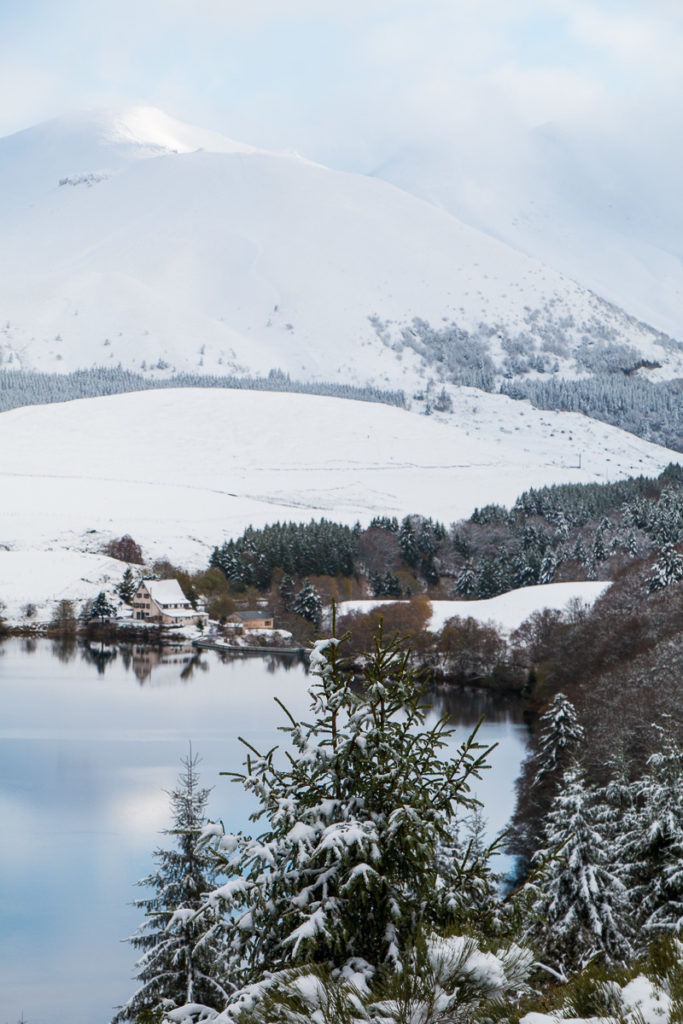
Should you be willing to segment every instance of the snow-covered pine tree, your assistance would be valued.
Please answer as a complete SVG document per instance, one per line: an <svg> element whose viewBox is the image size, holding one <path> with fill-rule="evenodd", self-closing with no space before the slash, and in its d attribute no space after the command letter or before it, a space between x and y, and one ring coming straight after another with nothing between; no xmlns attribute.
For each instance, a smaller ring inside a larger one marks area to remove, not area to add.
<svg viewBox="0 0 683 1024"><path fill-rule="evenodd" d="M463 859L454 830L457 817L477 806L468 786L485 765L487 751L470 736L453 759L440 756L450 734L443 720L426 729L420 688L408 666L408 653L395 641L385 645L380 638L364 666L361 692L341 654L346 638L318 641L311 657L313 723L294 722L282 728L294 747L283 764L273 750L263 755L252 749L238 780L260 803L253 820L265 819L265 831L254 840L219 835L215 854L233 878L212 897L226 911L232 982L241 985L257 982L265 972L311 963L340 968L348 962L365 962L369 969L393 970L419 939L437 927L463 921L481 888L477 874Z"/></svg>
<svg viewBox="0 0 683 1024"><path fill-rule="evenodd" d="M557 856L546 868L545 875L539 883L539 898L535 908L538 919L536 934L543 948L543 955L551 958L563 970L581 968L599 952L610 962L625 962L632 952L627 921L628 901L626 888L610 867L611 851L599 827L599 812L594 791L587 784L583 770L575 762L564 773L544 825L544 847L536 855L535 860L547 862L548 855L556 850Z"/></svg>
<svg viewBox="0 0 683 1024"><path fill-rule="evenodd" d="M673 543L665 543L659 552L650 576L646 581L646 587L650 593L667 588L670 584L683 580L683 557L677 550Z"/></svg>
<svg viewBox="0 0 683 1024"><path fill-rule="evenodd" d="M683 755L673 736L658 726L662 736L661 750L649 758L646 773L633 787L636 794L636 812L629 817L630 831L625 829L622 844L640 932L645 942L660 934L679 933L683 925Z"/></svg>
<svg viewBox="0 0 683 1024"><path fill-rule="evenodd" d="M92 602L88 611L88 618L105 620L115 614L115 609L108 599L104 591L101 591Z"/></svg>
<svg viewBox="0 0 683 1024"><path fill-rule="evenodd" d="M476 576L474 568L471 562L466 562L457 576L454 589L454 593L464 596L469 596L476 590Z"/></svg>
<svg viewBox="0 0 683 1024"><path fill-rule="evenodd" d="M584 730L579 722L574 706L563 693L558 693L540 719L538 736L534 749L523 763L517 785L518 800L513 819L509 848L511 852L519 854L528 865L528 859L539 847L542 840L542 826L565 770L569 767L580 748L584 738Z"/></svg>
<svg viewBox="0 0 683 1024"><path fill-rule="evenodd" d="M319 593L308 578L304 584L303 588L297 593L292 606L293 611L312 623L316 629L320 628L322 620L322 601Z"/></svg>
<svg viewBox="0 0 683 1024"><path fill-rule="evenodd" d="M191 754L182 760L183 768L175 789L170 792L173 825L163 833L176 839L175 849L157 849L154 854L158 866L153 873L139 881L138 885L154 890L151 895L135 901L135 905L144 909L146 918L136 933L126 940L144 953L136 964L136 977L141 983L140 988L113 1018L112 1024L137 1021L142 1013L152 1014L194 1002L218 1009L225 1004L228 994L222 983L222 943L224 923L216 910L204 906L204 895L214 889L220 876L214 860L200 840L206 821L206 805L210 790L200 787L197 768L199 757Z"/></svg>
<svg viewBox="0 0 683 1024"><path fill-rule="evenodd" d="M592 548L592 559L595 564L603 563L609 556L609 548L606 537L611 528L610 520L606 517L603 517L596 530Z"/></svg>
<svg viewBox="0 0 683 1024"><path fill-rule="evenodd" d="M558 562L557 557L553 549L549 547L544 554L539 571L538 580L539 584L547 584L552 582L555 576L557 570Z"/></svg>
<svg viewBox="0 0 683 1024"><path fill-rule="evenodd" d="M578 720L575 707L563 693L557 693L548 710L541 716L538 748L535 758L535 773L532 785L539 785L544 778L549 775L557 777L559 773L568 766L574 754L584 738L584 731Z"/></svg>

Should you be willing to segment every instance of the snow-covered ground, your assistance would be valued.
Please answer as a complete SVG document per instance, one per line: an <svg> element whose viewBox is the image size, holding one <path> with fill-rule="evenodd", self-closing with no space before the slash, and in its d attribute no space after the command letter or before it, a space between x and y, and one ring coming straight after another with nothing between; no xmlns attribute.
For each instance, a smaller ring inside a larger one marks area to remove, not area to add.
<svg viewBox="0 0 683 1024"><path fill-rule="evenodd" d="M488 502L511 504L526 487L569 481L602 481L640 473L654 475L681 456L579 415L542 412L503 397L454 388L455 410L449 417L429 417L388 406L304 395L201 389L145 392L20 409L0 414L0 599L13 608L59 596L89 596L123 565L102 559L104 543L128 533L141 545L148 562L163 557L188 568L205 567L212 547L240 534L246 526L323 517L366 524L375 515L425 514L449 524ZM79 553L77 562L64 557L64 552Z"/></svg>
<svg viewBox="0 0 683 1024"><path fill-rule="evenodd" d="M644 975L638 975L622 987L620 992L615 983L616 990L622 1002L624 1020L633 1024L667 1024L672 1018L673 1003L671 997L666 991ZM550 1014L532 1011L526 1014L520 1019L520 1024L601 1024L607 1019L614 1020L616 1016L609 1018L602 1017L576 1018L565 1017L559 1014Z"/></svg>
<svg viewBox="0 0 683 1024"><path fill-rule="evenodd" d="M24 621L26 606L33 604L35 609L34 621L50 620L55 604L63 599L77 602L94 598L102 589L111 587L120 581L126 567L123 563L105 556L66 550L0 550L0 600L5 606L0 612L9 619Z"/></svg>
<svg viewBox="0 0 683 1024"><path fill-rule="evenodd" d="M434 632L438 632L451 617L472 618L483 623L492 622L508 631L514 630L534 612L542 609L563 610L571 600L590 606L609 586L609 581L582 581L546 584L517 589L490 599L469 601L439 600L432 601L432 613L427 628ZM389 599L375 600L359 600L342 602L338 607L341 614L354 611L367 612L382 605L392 603Z"/></svg>

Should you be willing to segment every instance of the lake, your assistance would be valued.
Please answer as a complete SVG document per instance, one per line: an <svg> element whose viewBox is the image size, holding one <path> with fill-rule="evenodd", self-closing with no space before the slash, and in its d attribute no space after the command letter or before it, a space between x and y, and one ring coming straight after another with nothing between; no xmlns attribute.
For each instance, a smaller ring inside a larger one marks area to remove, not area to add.
<svg viewBox="0 0 683 1024"><path fill-rule="evenodd" d="M114 1010L134 992L135 950L122 940L136 930L143 913L130 904L144 892L133 884L153 868L152 851L168 842L159 832L170 825L168 791L173 788L189 744L201 757L201 785L213 786L208 813L223 820L228 830L248 829L252 804L239 787L217 773L240 768L244 755L238 736L265 750L277 742L284 716L273 697L278 696L295 716L308 716L307 676L304 664L297 657L248 657L231 660L212 651L197 655L193 648L85 647L61 642L11 639L0 646L0 1024L15 1024L22 1017L30 1024L107 1024ZM477 692L447 691L434 696L434 714L448 713L457 729L452 745L457 746L482 714L487 716L480 735L483 742L500 744L492 757L493 766L475 790L484 803L490 835L503 828L513 808L515 780L528 735L518 705Z"/></svg>

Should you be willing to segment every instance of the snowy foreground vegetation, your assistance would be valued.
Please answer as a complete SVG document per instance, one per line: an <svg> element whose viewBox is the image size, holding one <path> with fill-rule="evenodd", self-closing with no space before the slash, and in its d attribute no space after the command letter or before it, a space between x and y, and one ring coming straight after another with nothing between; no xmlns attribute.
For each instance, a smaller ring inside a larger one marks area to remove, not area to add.
<svg viewBox="0 0 683 1024"><path fill-rule="evenodd" d="M257 798L258 836L228 835L221 824L204 819L208 791L199 787L196 758L189 757L172 799L174 849L156 851L157 870L142 882L153 894L138 901L146 918L131 942L144 951L136 970L141 987L114 1017L116 1023L286 1024L485 1022L597 1017L651 1024L680 1021L683 995L683 947L677 939L683 907L683 812L681 755L672 733L661 726L661 752L648 759L643 775L629 783L617 764L604 791L586 785L580 760L585 733L568 698L559 693L542 720L536 746L527 763L531 785L548 802L530 875L504 896L492 870L494 847L484 847L477 804L469 788L496 753L479 745L474 732L451 761L440 757L448 730L442 721L426 729L420 689L401 643L379 638L356 677L344 657L346 639L318 640L311 655L311 720L299 723L284 709L287 752L248 749L242 772L232 777Z"/></svg>

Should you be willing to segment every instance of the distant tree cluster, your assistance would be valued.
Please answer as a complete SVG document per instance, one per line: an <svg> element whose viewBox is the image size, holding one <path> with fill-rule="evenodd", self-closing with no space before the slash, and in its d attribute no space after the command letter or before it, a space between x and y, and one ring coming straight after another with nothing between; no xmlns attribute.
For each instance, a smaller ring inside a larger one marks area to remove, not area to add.
<svg viewBox="0 0 683 1024"><path fill-rule="evenodd" d="M307 524L295 523L279 523L260 529L249 528L236 540L230 540L213 550L210 565L220 568L228 579L246 586L252 585L262 590L270 588L274 569L280 568L286 575L304 577L314 575L352 575L355 570L355 550L360 527L347 527L323 519L317 522L312 520Z"/></svg>
<svg viewBox="0 0 683 1024"><path fill-rule="evenodd" d="M683 540L683 475L680 467L672 465L656 479L641 477L609 484L561 485L530 490L521 495L511 510L493 505L476 510L467 522L456 524L450 531L451 548L457 555L455 563L441 547L436 561L443 569L447 564L455 578L454 593L463 598L488 598L520 587L568 579L610 578L619 567L634 558L661 552L667 544L675 546L653 587L676 577L678 556L674 548Z"/></svg>
<svg viewBox="0 0 683 1024"><path fill-rule="evenodd" d="M375 402L404 408L406 404L405 394L399 390L385 390L369 386L358 386L333 382L309 382L292 380L289 375L279 370L271 370L267 377L241 377L230 375L173 374L162 378L145 375L119 367L113 368L95 367L65 374L36 372L23 370L0 370L0 412L27 405L46 404L77 399L157 389L182 388L225 388L235 390L264 391L319 395L369 402ZM168 364L163 364L155 369L168 369Z"/></svg>
<svg viewBox="0 0 683 1024"><path fill-rule="evenodd" d="M374 518L367 528L349 527L323 520L306 524L280 523L260 529L248 528L243 535L214 549L211 561L235 587L267 591L285 575L296 588L308 577L353 577L362 582L367 596L396 598L409 597L427 591L431 596L484 600L517 588L566 580L610 579L634 558L655 559L649 589L663 588L680 578L682 554L677 550L683 539L683 470L673 464L657 478L642 477L606 484L568 484L529 490L521 495L511 510L494 504L476 509L469 519L448 526L420 515ZM292 607L291 596L279 591L287 609Z"/></svg>
<svg viewBox="0 0 683 1024"><path fill-rule="evenodd" d="M499 390L511 398L529 400L536 408L578 412L628 431L649 441L683 452L683 382L679 380L655 382L623 373L610 374L579 379L548 378L504 381Z"/></svg>
<svg viewBox="0 0 683 1024"><path fill-rule="evenodd" d="M620 393L630 395L625 405L631 405L630 386L648 384L632 376L641 368L653 368L661 364L643 358L631 339L639 334L665 350L681 349L680 342L639 322L603 300L593 297L591 313L579 321L564 302L556 296L537 309L525 308L523 325L516 329L504 322L483 322L466 327L456 319L444 317L437 327L417 316L408 323L394 322L374 316L368 317L379 339L396 353L411 348L441 380L492 392L503 378L503 389L509 386L515 398L514 388L529 389L531 401L534 388L574 383L557 379L562 370L587 374L598 384L620 377L624 384ZM635 421L645 427L642 407ZM602 419L608 418L596 413L588 413ZM601 394L599 386L592 394ZM538 375L526 381L529 374Z"/></svg>

